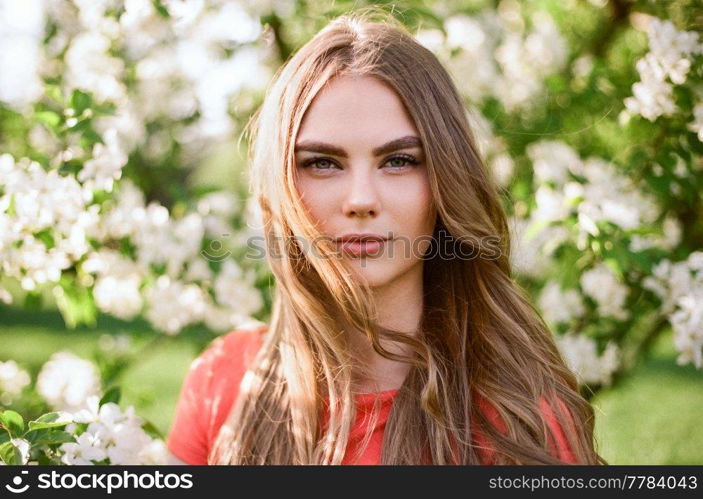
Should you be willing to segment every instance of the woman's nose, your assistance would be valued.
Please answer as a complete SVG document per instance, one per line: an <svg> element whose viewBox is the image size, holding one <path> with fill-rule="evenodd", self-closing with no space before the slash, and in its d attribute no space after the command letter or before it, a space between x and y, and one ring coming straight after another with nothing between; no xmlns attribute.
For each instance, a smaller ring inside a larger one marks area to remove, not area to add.
<svg viewBox="0 0 703 499"><path fill-rule="evenodd" d="M359 166L351 169L352 173L348 177L348 182L345 188L343 211L348 216L355 216L359 217L376 216L380 211L380 200L378 194L378 190L373 177L373 169Z"/></svg>

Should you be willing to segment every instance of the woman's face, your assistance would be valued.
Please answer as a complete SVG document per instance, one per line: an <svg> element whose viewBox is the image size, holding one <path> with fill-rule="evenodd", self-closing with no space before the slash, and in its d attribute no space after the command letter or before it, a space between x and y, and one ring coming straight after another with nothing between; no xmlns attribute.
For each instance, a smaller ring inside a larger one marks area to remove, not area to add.
<svg viewBox="0 0 703 499"><path fill-rule="evenodd" d="M422 278L422 258L431 240L435 219L423 148L416 128L397 94L389 87L372 77L340 76L333 79L314 99L304 117L296 143L295 152L298 187L302 201L323 235L334 240L349 234L376 234L390 239L380 244L359 243L351 244L337 243L340 255L355 273L365 278L371 287L385 286L400 280Z"/></svg>

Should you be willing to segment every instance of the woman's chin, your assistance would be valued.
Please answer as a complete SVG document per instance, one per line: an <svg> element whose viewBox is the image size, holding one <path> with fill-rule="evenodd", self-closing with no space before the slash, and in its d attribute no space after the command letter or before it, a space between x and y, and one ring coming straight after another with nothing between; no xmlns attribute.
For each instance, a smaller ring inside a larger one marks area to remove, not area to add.
<svg viewBox="0 0 703 499"><path fill-rule="evenodd" d="M391 263L380 259L364 258L349 258L345 260L347 266L349 266L356 277L366 280L370 287L381 287L391 282L398 273L399 269Z"/></svg>

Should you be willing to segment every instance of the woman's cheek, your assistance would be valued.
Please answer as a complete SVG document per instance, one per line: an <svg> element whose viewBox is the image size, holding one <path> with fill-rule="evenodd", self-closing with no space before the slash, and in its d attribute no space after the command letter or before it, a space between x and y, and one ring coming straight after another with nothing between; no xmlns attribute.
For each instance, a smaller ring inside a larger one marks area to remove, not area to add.
<svg viewBox="0 0 703 499"><path fill-rule="evenodd" d="M428 226L433 224L434 217L431 212L431 193L428 186L423 182L415 181L395 190L395 197L389 205L393 207L397 212L400 217L398 219L406 222L404 232L412 233L416 235L421 235L428 232Z"/></svg>

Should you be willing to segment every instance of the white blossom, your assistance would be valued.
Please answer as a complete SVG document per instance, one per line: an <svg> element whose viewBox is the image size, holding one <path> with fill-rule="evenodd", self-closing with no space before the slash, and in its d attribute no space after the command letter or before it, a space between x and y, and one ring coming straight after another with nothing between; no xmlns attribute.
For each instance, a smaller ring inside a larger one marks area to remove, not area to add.
<svg viewBox="0 0 703 499"><path fill-rule="evenodd" d="M117 404L109 402L99 406L99 396L90 396L84 402L83 406L73 413L72 418L74 422L66 427L67 431L74 432L78 423L87 424L87 429L78 439L77 444L62 444L61 449L65 454L61 460L67 464L91 464L91 460L109 459L110 465L166 464L164 453L165 445L163 441L150 437L142 427L146 421L136 415L132 405L123 412Z"/></svg>
<svg viewBox="0 0 703 499"><path fill-rule="evenodd" d="M120 16L119 22L127 52L130 59L140 59L150 50L169 39L170 33L168 23L158 13L153 3L147 0L125 0L124 5L125 12Z"/></svg>
<svg viewBox="0 0 703 499"><path fill-rule="evenodd" d="M0 250L3 272L21 281L23 289L30 290L47 281L57 282L63 270L90 250L87 238L99 219L99 206L91 205L92 193L86 189L71 175L62 176L55 170L46 171L37 163L24 158L16 162L12 156L5 154L0 156L0 181L4 191L0 199L0 206L7 206L11 196L14 204L14 214L4 216L0 211L0 227L4 226L0 240ZM35 233L49 230L55 246L48 248L44 241L36 238Z"/></svg>
<svg viewBox="0 0 703 499"><path fill-rule="evenodd" d="M197 257L191 260L188 264L188 268L184 276L186 280L191 281L209 280L213 277L214 273L203 258Z"/></svg>
<svg viewBox="0 0 703 499"><path fill-rule="evenodd" d="M95 365L89 361L81 358L68 351L55 352L41 369L37 378L36 388L38 392L50 405L59 410L71 411L80 407L89 396L99 393L100 389L100 382L99 373Z"/></svg>
<svg viewBox="0 0 703 499"><path fill-rule="evenodd" d="M143 265L156 264L165 264L167 274L173 277L177 276L182 270L185 263L199 253L202 239L204 235L204 228L201 215L192 212L177 220L171 219L168 210L159 204L152 202L143 210L139 210L133 232L133 240L137 247L137 258L139 263Z"/></svg>
<svg viewBox="0 0 703 499"><path fill-rule="evenodd" d="M77 442L69 442L61 444L60 450L63 454L61 460L64 464L71 465L93 465L95 461L101 461L107 457L105 449L101 446L98 438L93 434L89 432L84 432L76 438Z"/></svg>
<svg viewBox="0 0 703 499"><path fill-rule="evenodd" d="M120 355L124 355L130 352L132 344L132 339L130 335L125 333L120 333L116 335L108 334L101 334L98 340L98 347L105 352Z"/></svg>
<svg viewBox="0 0 703 499"><path fill-rule="evenodd" d="M127 156L124 152L117 136L117 131L114 129L109 129L104 134L105 144L101 143L95 144L93 148L92 159L85 162L82 169L78 174L78 180L88 184L91 188L112 191L114 181L121 178L122 168L127 162Z"/></svg>
<svg viewBox="0 0 703 499"><path fill-rule="evenodd" d="M554 190L545 186L540 186L535 195L536 207L532 214L532 219L536 221L542 221L547 222L556 221L560 221L567 217L571 211L563 192Z"/></svg>
<svg viewBox="0 0 703 499"><path fill-rule="evenodd" d="M535 231L536 225L535 220L511 217L509 224L512 236L511 241L512 248L510 254L511 264L517 272L536 277L542 276L554 265L552 254L560 245L568 240L570 236L568 228L560 225L547 226Z"/></svg>
<svg viewBox="0 0 703 499"><path fill-rule="evenodd" d="M633 96L626 98L624 102L627 110L634 114L640 114L652 122L662 115L669 116L677 110L672 94L672 86L663 79L663 74L659 69L656 60L649 54L635 64L642 80L632 85Z"/></svg>
<svg viewBox="0 0 703 499"><path fill-rule="evenodd" d="M215 281L214 287L216 294L218 303L229 307L241 314L247 315L252 314L259 310L263 305L263 301L259 291L254 286L255 275L251 271L245 275L240 267L233 260L226 260L222 268Z"/></svg>
<svg viewBox="0 0 703 499"><path fill-rule="evenodd" d="M71 416L73 422L66 427L66 431L71 433L75 431L78 423L88 424L85 432L77 437L77 443L64 444L59 448L64 454L61 460L66 464L76 465L87 464L105 459L112 465L168 464L168 452L164 441L149 436L142 427L145 421L136 415L132 405L123 412L117 404L110 402L100 405L98 396L91 396L85 400L83 406L77 409Z"/></svg>
<svg viewBox="0 0 703 499"><path fill-rule="evenodd" d="M674 344L680 353L677 359L677 364L693 363L699 370L703 365L703 286L699 286L696 290L680 298L677 302L677 310L669 317L674 331Z"/></svg>
<svg viewBox="0 0 703 499"><path fill-rule="evenodd" d="M414 34L414 38L422 45L431 51L436 53L442 50L445 43L445 34L440 30L431 28L429 29L421 28ZM447 29L447 25L445 23L445 29Z"/></svg>
<svg viewBox="0 0 703 499"><path fill-rule="evenodd" d="M615 343L609 342L601 355L598 354L596 342L592 339L582 334L569 333L557 337L557 344L568 366L576 375L580 383L601 384L608 386L612 381L612 376L619 366L619 349Z"/></svg>
<svg viewBox="0 0 703 499"><path fill-rule="evenodd" d="M10 441L15 447L19 453L22 465L27 465L29 460L29 456L31 445L26 439L20 438L12 438Z"/></svg>
<svg viewBox="0 0 703 499"><path fill-rule="evenodd" d="M0 362L0 403L8 406L11 402L13 397L19 395L25 387L31 383L31 379L29 373L23 369L13 360L9 360L5 362Z"/></svg>
<svg viewBox="0 0 703 499"><path fill-rule="evenodd" d="M120 423L124 423L141 426L143 420L134 414L134 410L131 406L123 413L119 406L113 402L109 402L99 405L100 397L96 395L92 395L86 398L80 409L74 412L72 416L73 422L80 423L99 423L108 426L113 426Z"/></svg>
<svg viewBox="0 0 703 499"><path fill-rule="evenodd" d="M538 303L543 316L550 324L566 323L573 319L582 316L585 310L580 293L574 289L562 290L561 286L555 281L549 281L542 290Z"/></svg>
<svg viewBox="0 0 703 499"><path fill-rule="evenodd" d="M680 85L684 83L691 66L692 58L697 54L703 53L703 45L698 40L699 34L693 31L678 31L671 21L650 17L647 26L647 32L650 52L636 62L636 68L640 76L640 81L632 85L633 96L626 98L624 102L629 112L639 114L652 122L662 115L667 116L672 115L677 109L672 94L673 85Z"/></svg>
<svg viewBox="0 0 703 499"><path fill-rule="evenodd" d="M699 103L695 105L693 111L694 121L689 124L688 129L696 133L699 141L703 142L703 103Z"/></svg>
<svg viewBox="0 0 703 499"><path fill-rule="evenodd" d="M520 17L520 13L513 10L513 6L505 4L500 10L486 9L472 15L462 14L449 15L443 24L446 37L438 30L420 29L416 35L417 40L430 49L443 61L457 83L462 94L476 103L490 96L498 98L506 109L510 110L532 104L543 89L543 81L545 77L561 69L566 62L568 51L565 41L551 17L544 11L533 12L529 30L525 30L522 22L516 23L515 19Z"/></svg>
<svg viewBox="0 0 703 499"><path fill-rule="evenodd" d="M166 276L160 276L155 285L146 291L147 308L146 317L155 328L171 336L181 331L184 327L202 320L207 307L208 300L201 288L194 284L184 284L178 281L173 281Z"/></svg>
<svg viewBox="0 0 703 499"><path fill-rule="evenodd" d="M650 51L656 58L662 68L674 83L681 84L685 81L685 76L690 67L690 57L696 54L703 53L703 46L699 41L699 34L694 31L678 31L672 22L651 17L647 30Z"/></svg>
<svg viewBox="0 0 703 499"><path fill-rule="evenodd" d="M699 370L703 365L703 328L701 327L703 319L703 252L697 251L690 254L686 260L673 263L668 260L663 260L653 268L652 275L645 278L642 283L645 288L650 290L661 298L662 304L660 311L663 315L667 316L674 332L674 344L679 354L677 360L678 364L693 363Z"/></svg>
<svg viewBox="0 0 703 499"><path fill-rule="evenodd" d="M473 108L467 111L467 117L474 134L480 154L484 158L497 184L501 186L507 187L513 174L515 166L512 158L507 151L507 147L504 140L493 133L490 122L479 112Z"/></svg>
<svg viewBox="0 0 703 499"><path fill-rule="evenodd" d="M140 464L139 459L141 450L149 441L149 437L139 426L126 423L118 423L114 425L110 425L98 423L92 423L89 427L89 431L93 432L105 447L105 449L112 465L135 465Z"/></svg>
<svg viewBox="0 0 703 499"><path fill-rule="evenodd" d="M147 444L143 446L139 454L138 459L139 463L143 465L164 465L170 463L170 453L164 441L160 439L156 439L152 438Z"/></svg>
<svg viewBox="0 0 703 499"><path fill-rule="evenodd" d="M128 320L136 317L143 307L143 300L140 289L142 281L147 273L147 269L131 260L124 257L116 251L103 248L89 255L82 265L84 271L94 273L98 275L93 289L93 293L97 307L102 311L124 320Z"/></svg>
<svg viewBox="0 0 703 499"><path fill-rule="evenodd" d="M48 130L43 124L36 124L29 130L28 139L33 148L49 156L54 156L58 154L60 147L58 139L53 135Z"/></svg>
<svg viewBox="0 0 703 499"><path fill-rule="evenodd" d="M79 34L73 39L65 56L67 67L64 77L68 85L73 88L78 88L92 93L99 102L110 101L122 101L126 96L126 89L122 80L124 76L124 61L108 54L112 43L108 36L97 31L86 31Z"/></svg>
<svg viewBox="0 0 703 499"><path fill-rule="evenodd" d="M445 19L444 28L447 34L445 42L446 49L437 47L438 39L434 34L435 53L445 61L448 69L460 86L462 93L474 101L479 101L492 93L492 84L500 74L493 55L498 39L491 36L487 25L491 22L498 22L487 13L482 15L470 16L463 14L458 14ZM461 48L460 53L454 57L449 57L449 50Z"/></svg>
<svg viewBox="0 0 703 499"><path fill-rule="evenodd" d="M644 224L652 223L658 215L658 209L655 201L651 196L644 193L627 177L618 173L613 164L596 157L589 157L583 162L582 174L587 181L583 186L582 195L584 199L578 205L578 213L595 223L599 221L608 221L618 225L625 230L637 228Z"/></svg>
<svg viewBox="0 0 703 499"><path fill-rule="evenodd" d="M532 14L532 29L526 36L513 32L508 32L495 52L495 56L502 70L504 77L499 79L495 82L495 92L507 109L513 109L526 104L542 91L543 85L542 81L548 75L560 70L565 64L568 54L568 49L564 39L550 15L542 11L538 11Z"/></svg>
<svg viewBox="0 0 703 499"><path fill-rule="evenodd" d="M535 180L537 184L549 182L553 182L557 188L562 187L567 181L569 172L579 174L583 168L581 159L576 151L566 144L560 141L546 140L531 143L526 150L528 157L532 160Z"/></svg>
<svg viewBox="0 0 703 499"><path fill-rule="evenodd" d="M1 301L6 304L10 304L13 302L13 298L10 292L2 287L0 285L0 301ZM2 226L2 222L1 221L2 217L0 214L0 226Z"/></svg>
<svg viewBox="0 0 703 499"><path fill-rule="evenodd" d="M629 291L627 286L619 282L616 276L608 266L602 263L598 263L592 268L586 271L581 275L580 282L583 292L595 300L598 306L598 311L601 316L611 316L617 319L624 320L629 316L628 311L623 308Z"/></svg>
<svg viewBox="0 0 703 499"><path fill-rule="evenodd" d="M124 179L120 181L114 204L111 208L107 208L100 218L99 222L91 230L90 235L101 241L112 239L120 239L126 237L131 237L136 233L139 221L144 217L145 211L145 200L143 192L137 188L131 180Z"/></svg>
<svg viewBox="0 0 703 499"><path fill-rule="evenodd" d="M138 104L137 99L133 98L128 100L116 103L116 109L114 114L96 117L93 121L95 129L101 136L105 137L113 129L116 133L116 141L124 154L128 154L138 146L143 144L147 139L143 113L144 111L137 108ZM121 159L119 153L115 152L116 159ZM152 99L152 101L157 101L160 99Z"/></svg>
<svg viewBox="0 0 703 499"><path fill-rule="evenodd" d="M0 66L0 101L5 102L16 108L24 108L38 99L42 94L42 86L39 74L39 68L42 62L40 47L42 40L44 28L44 2L40 0L27 0L23 1L5 0L0 0Z"/></svg>

